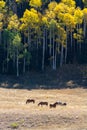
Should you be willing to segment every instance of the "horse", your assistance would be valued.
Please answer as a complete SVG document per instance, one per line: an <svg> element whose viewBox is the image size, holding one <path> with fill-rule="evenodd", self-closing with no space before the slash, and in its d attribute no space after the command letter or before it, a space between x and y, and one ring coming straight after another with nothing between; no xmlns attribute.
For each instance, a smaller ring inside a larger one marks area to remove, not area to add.
<svg viewBox="0 0 87 130"><path fill-rule="evenodd" d="M35 100L33 99L27 99L26 101L26 105L28 103L32 103L30 102L35 103Z"/></svg>
<svg viewBox="0 0 87 130"><path fill-rule="evenodd" d="M48 105L51 107L49 108L56 108L56 103Z"/></svg>
<svg viewBox="0 0 87 130"><path fill-rule="evenodd" d="M63 106L66 106L68 104L66 103L62 103Z"/></svg>
<svg viewBox="0 0 87 130"><path fill-rule="evenodd" d="M44 105L48 106L48 102L42 102L44 101L38 103L38 106L42 105L40 106Z"/></svg>
<svg viewBox="0 0 87 130"><path fill-rule="evenodd" d="M57 105L66 106L67 104L68 103L56 102L54 103Z"/></svg>
<svg viewBox="0 0 87 130"><path fill-rule="evenodd" d="M62 102L58 101L58 102L53 103L57 105L62 105Z"/></svg>

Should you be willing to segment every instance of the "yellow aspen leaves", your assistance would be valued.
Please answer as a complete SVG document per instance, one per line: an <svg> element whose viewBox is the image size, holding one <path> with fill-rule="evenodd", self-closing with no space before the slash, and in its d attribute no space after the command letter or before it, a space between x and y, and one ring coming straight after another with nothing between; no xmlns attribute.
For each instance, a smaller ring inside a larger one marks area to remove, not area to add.
<svg viewBox="0 0 87 130"><path fill-rule="evenodd" d="M66 13L63 18L63 20L66 26L71 27L75 28L73 27L75 27L74 17L68 13Z"/></svg>
<svg viewBox="0 0 87 130"><path fill-rule="evenodd" d="M42 22L47 25L48 23L47 17L43 16L42 18Z"/></svg>
<svg viewBox="0 0 87 130"><path fill-rule="evenodd" d="M8 25L8 29L9 29L12 30L10 29L18 30L19 28L20 23L16 14L15 14L9 18Z"/></svg>
<svg viewBox="0 0 87 130"><path fill-rule="evenodd" d="M38 24L40 20L38 12L33 8L29 9L31 10L26 9L22 18L21 19L22 24L21 25L20 29L22 30L23 29L27 29L28 27L33 28L34 28L36 24Z"/></svg>
<svg viewBox="0 0 87 130"><path fill-rule="evenodd" d="M62 2L70 7L75 7L76 3L75 5L75 0L61 0L61 2Z"/></svg>
<svg viewBox="0 0 87 130"><path fill-rule="evenodd" d="M85 8L82 10L83 14L83 18L87 24L87 8Z"/></svg>
<svg viewBox="0 0 87 130"><path fill-rule="evenodd" d="M80 8L77 8L75 11L74 15L75 21L77 24L81 24L83 20L83 13Z"/></svg>
<svg viewBox="0 0 87 130"><path fill-rule="evenodd" d="M50 11L54 10L54 9L57 5L58 4L54 1L52 2L48 5L48 10L52 10Z"/></svg>
<svg viewBox="0 0 87 130"><path fill-rule="evenodd" d="M0 9L4 8L5 6L5 2L2 0L0 0Z"/></svg>
<svg viewBox="0 0 87 130"><path fill-rule="evenodd" d="M3 25L2 21L1 23L0 21L0 31L2 29Z"/></svg>
<svg viewBox="0 0 87 130"><path fill-rule="evenodd" d="M42 3L41 0L30 0L30 6L31 6L36 8L41 7Z"/></svg>

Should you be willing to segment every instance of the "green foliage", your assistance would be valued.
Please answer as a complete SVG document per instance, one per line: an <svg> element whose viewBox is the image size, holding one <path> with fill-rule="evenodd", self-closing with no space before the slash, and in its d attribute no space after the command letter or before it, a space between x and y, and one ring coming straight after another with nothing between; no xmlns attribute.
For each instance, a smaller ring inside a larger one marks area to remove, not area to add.
<svg viewBox="0 0 87 130"><path fill-rule="evenodd" d="M4 8L5 6L5 2L2 0L0 0L0 10Z"/></svg>
<svg viewBox="0 0 87 130"><path fill-rule="evenodd" d="M23 55L26 60L26 62L29 66L30 62L31 57L32 59L31 53L26 50L28 49L24 49Z"/></svg>
<svg viewBox="0 0 87 130"><path fill-rule="evenodd" d="M18 48L22 47L21 46L21 37L18 35L20 34L16 34L14 37L13 41L13 45Z"/></svg>
<svg viewBox="0 0 87 130"><path fill-rule="evenodd" d="M13 129L17 129L19 126L20 125L16 122L15 122L11 124L11 128Z"/></svg>
<svg viewBox="0 0 87 130"><path fill-rule="evenodd" d="M84 4L85 7L87 7L87 0L82 0Z"/></svg>

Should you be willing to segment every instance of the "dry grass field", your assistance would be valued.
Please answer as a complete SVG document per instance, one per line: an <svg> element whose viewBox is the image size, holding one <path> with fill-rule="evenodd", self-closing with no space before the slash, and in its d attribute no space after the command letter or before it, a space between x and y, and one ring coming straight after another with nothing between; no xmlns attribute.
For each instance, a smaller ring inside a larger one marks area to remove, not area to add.
<svg viewBox="0 0 87 130"><path fill-rule="evenodd" d="M36 89L32 90L18 89L12 89L0 88L0 130L10 130L14 129L23 130L87 130L87 89L78 88L74 89L54 89L50 90ZM65 102L68 104L65 106L58 105L56 108L50 108L48 104L48 106L38 106L38 103L41 101L47 101L49 104L58 101ZM32 103L26 104L26 100L29 98L35 99L35 104Z"/></svg>

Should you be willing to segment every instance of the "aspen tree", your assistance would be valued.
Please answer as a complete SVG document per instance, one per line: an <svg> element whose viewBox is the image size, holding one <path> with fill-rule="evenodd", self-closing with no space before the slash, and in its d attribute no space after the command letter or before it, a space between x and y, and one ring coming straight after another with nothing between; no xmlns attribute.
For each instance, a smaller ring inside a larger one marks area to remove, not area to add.
<svg viewBox="0 0 87 130"><path fill-rule="evenodd" d="M0 45L1 43L1 36L3 25L4 13L3 13L5 6L5 2L2 0L0 0Z"/></svg>
<svg viewBox="0 0 87 130"><path fill-rule="evenodd" d="M68 48L67 47L68 43L67 39L68 41L69 32L71 32L71 49L72 47L72 31L75 27L75 23L74 18L71 14L67 13L66 12L63 18L64 23L66 28L66 33L67 35L66 42L65 55L65 62L66 64L67 54Z"/></svg>
<svg viewBox="0 0 87 130"><path fill-rule="evenodd" d="M56 60L55 55L56 57L55 52L55 33L56 25L56 21L55 16L56 16L54 12L55 7L57 6L57 2L53 1L54 2L50 2L48 6L48 10L46 10L46 16L48 20L49 24L48 27L49 25L49 34L50 38L49 51L50 57L53 57L51 58L52 60L52 67L55 71L56 68L55 65L56 67L55 62L55 58Z"/></svg>
<svg viewBox="0 0 87 130"><path fill-rule="evenodd" d="M86 37L86 33L87 25L87 8L85 8L82 10L83 14L83 27L84 35L84 39Z"/></svg>
<svg viewBox="0 0 87 130"><path fill-rule="evenodd" d="M13 44L16 49L16 68L17 66L16 70L17 68L16 74L18 78L19 74L19 52L21 45L21 36L20 38L19 34L17 34L14 36L13 43Z"/></svg>
<svg viewBox="0 0 87 130"><path fill-rule="evenodd" d="M18 59L19 54L19 50L20 46L19 46L21 39L20 41L20 36L18 34L19 29L18 31L20 24L20 23L16 14L15 14L8 19L9 20L8 23L8 30L11 30L14 34L13 42L11 41L14 49L13 53L14 57L13 61L15 64L15 57L16 59L16 64L17 72L17 76L19 76L19 57ZM17 40L19 41L16 41ZM18 45L17 46L17 44L18 44ZM8 56L8 53L7 54Z"/></svg>
<svg viewBox="0 0 87 130"><path fill-rule="evenodd" d="M24 31L24 37L28 38L27 39L28 47L28 52L32 51L31 50L31 46L32 47L34 46L30 43L32 43L31 40L32 40L31 36L33 36L33 42L35 40L35 36L32 34L35 34L37 31L37 35L40 36L40 34L38 34L38 30L40 29L39 25L40 26L39 22L40 24L40 20L39 15L41 17L38 11L33 8L29 9L31 10L26 9L24 13L22 18L21 19L22 25L21 23L20 29L23 33ZM36 44L38 44L37 42ZM25 35L26 34L28 35Z"/></svg>
<svg viewBox="0 0 87 130"><path fill-rule="evenodd" d="M81 27L83 20L83 14L82 10L78 7L79 8L76 8L74 15L75 20L76 24L76 29L77 33L74 33L74 38L76 38L77 42L77 51L79 49L80 54L81 52L81 45L83 36L83 32L81 31L82 29L82 25ZM78 49L78 47L79 47L79 48Z"/></svg>
<svg viewBox="0 0 87 130"><path fill-rule="evenodd" d="M42 53L43 51L42 56L42 69L44 72L45 62L45 55L46 47L45 49L46 45L46 30L48 23L47 18L44 16L42 16L42 25L43 37L43 45L42 49L43 47L42 51L43 49Z"/></svg>

